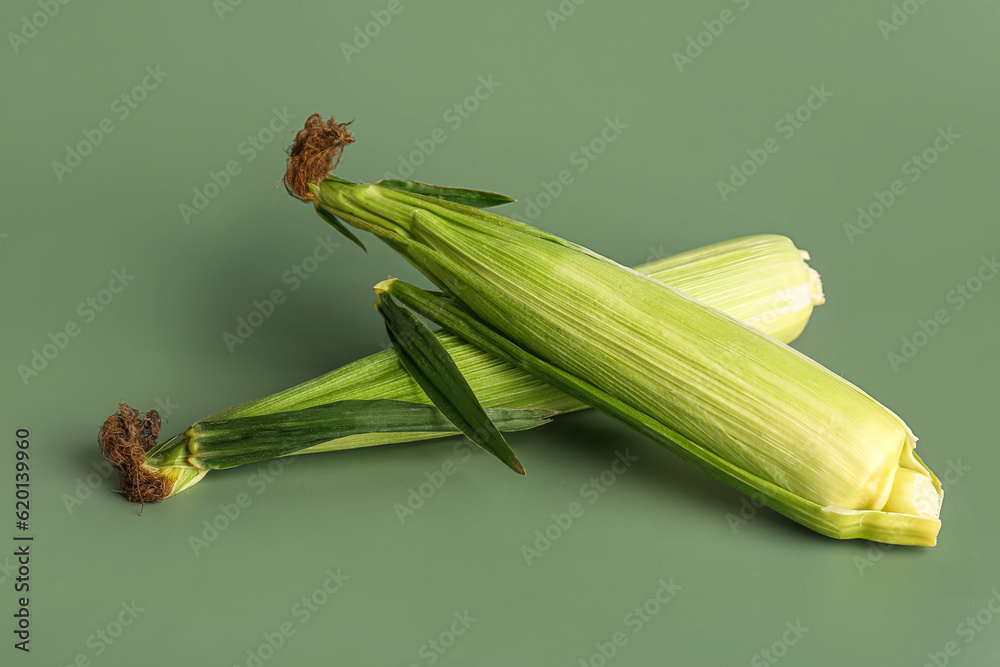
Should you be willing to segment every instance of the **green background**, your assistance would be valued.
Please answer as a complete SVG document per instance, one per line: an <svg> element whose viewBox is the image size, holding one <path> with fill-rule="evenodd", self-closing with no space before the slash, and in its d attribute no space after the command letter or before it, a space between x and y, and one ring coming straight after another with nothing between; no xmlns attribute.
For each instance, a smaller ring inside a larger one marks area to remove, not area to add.
<svg viewBox="0 0 1000 667"><path fill-rule="evenodd" d="M563 2L566 20L550 24L558 2L408 2L356 53L344 50L390 3L69 3L46 19L38 2L15 0L0 11L7 42L0 60L5 85L0 272L4 325L2 391L4 539L12 538L14 431L29 428L32 458L31 654L13 649L13 546L2 549L4 664L241 665L284 623L295 631L263 665L415 665L896 665L1000 663L1000 585L996 430L1000 280L988 282L959 308L954 296L1000 248L997 190L1000 2L900 4L892 31L893 2L781 3ZM258 466L215 473L189 492L143 511L115 496L116 480L100 478L96 431L120 400L168 415L164 435L229 405L270 393L386 346L370 286L389 275L418 279L399 257L372 240L367 255L344 241L296 290L282 277L330 235L327 226L279 186L285 147L313 111L353 120L357 138L338 172L354 180L378 180L441 127L446 137L412 174L432 183L493 189L518 198L505 212L526 219L527 204L565 169L574 180L534 222L627 264L750 233L782 233L811 252L829 297L794 346L861 386L907 420L929 465L948 480L938 547L908 548L822 538L765 509L755 512L744 498L603 415L585 412L509 439L530 474L521 479L461 438L324 455L270 468ZM288 299L231 353L222 337L276 288ZM585 511L530 566L521 551L576 501ZM80 331L38 375L23 379L18 369L71 321ZM718 184L772 136L780 149L723 200ZM461 467L403 522L394 508L450 460ZM591 505L580 487L609 468L620 450L640 459ZM905 190L861 235L844 230L898 178ZM181 210L231 160L240 171L188 222ZM608 118L628 127L582 172L575 151L599 136ZM53 167L106 118L115 126L71 172ZM832 94L791 136L775 124L809 100L811 86ZM956 138L914 182L905 164L949 130ZM903 365L889 361L942 308L948 319ZM242 495L251 502L206 547L190 543ZM305 620L298 606L338 570L349 579ZM80 309L122 269L135 278L99 312ZM675 595L637 628L631 611L653 597L664 581ZM132 109L114 102L143 81L149 67L165 74ZM143 611L111 643L96 638L132 602ZM259 151L240 144L271 124L278 132ZM620 630L628 641L605 661L599 650ZM679 68L676 59L701 32L702 51ZM459 637L449 637L456 612L476 619ZM486 99L470 103L482 76L498 84ZM477 106L456 128L448 109Z"/></svg>

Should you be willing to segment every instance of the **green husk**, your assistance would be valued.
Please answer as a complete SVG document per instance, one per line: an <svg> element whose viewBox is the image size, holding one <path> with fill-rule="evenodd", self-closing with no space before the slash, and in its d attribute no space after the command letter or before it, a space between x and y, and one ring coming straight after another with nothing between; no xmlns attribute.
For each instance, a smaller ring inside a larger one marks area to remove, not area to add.
<svg viewBox="0 0 1000 667"><path fill-rule="evenodd" d="M810 318L814 306L824 302L818 276L804 261L805 254L788 239L778 235L761 235L727 241L653 261L636 267L654 278L671 282L710 304L739 314L765 332L788 342L798 336ZM249 433L249 423L239 419L287 413L343 401L373 401L385 399L428 405L432 401L401 365L396 353L390 349L369 356L291 388L217 412L171 438L160 442L146 454L145 467L149 473L167 479L168 498L198 483L208 471L207 461L193 455L207 447L199 440L207 424L236 433ZM547 413L570 412L587 408L586 404L448 333L439 331L435 334L495 422L493 410L502 408L536 410ZM374 430L348 435L328 433L326 438L291 452L281 448L256 448L256 460L265 460L283 455L325 452L442 437L460 433L455 426L441 430L383 431ZM500 423L501 430L512 430Z"/></svg>
<svg viewBox="0 0 1000 667"><path fill-rule="evenodd" d="M467 206L370 184L356 184L331 176L312 189L316 208L335 215L356 228L376 235L433 281L447 295L422 297L427 310L420 311L454 333L652 437L686 459L804 525L828 536L930 546L936 543L942 494L940 482L914 453L915 437L898 417L855 386L801 354L724 313L582 247L525 224ZM398 296L406 291L392 282L378 286Z"/></svg>
<svg viewBox="0 0 1000 667"><path fill-rule="evenodd" d="M187 438L187 455L183 461L171 461L172 452L160 451L150 456L150 463L181 463L204 469L222 469L294 454L325 441L359 434L424 432L430 434L453 433L455 420L431 405L386 399L372 400L345 400L304 409L258 416L221 420L203 420L191 426L185 434ZM484 418L505 431L525 430L547 423L553 412L540 409L489 408L484 411Z"/></svg>

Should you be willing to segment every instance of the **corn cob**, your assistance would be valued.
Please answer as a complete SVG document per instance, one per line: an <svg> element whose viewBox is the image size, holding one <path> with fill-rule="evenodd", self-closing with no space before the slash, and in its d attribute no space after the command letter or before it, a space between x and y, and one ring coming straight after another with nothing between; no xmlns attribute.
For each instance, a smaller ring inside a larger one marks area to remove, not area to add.
<svg viewBox="0 0 1000 667"><path fill-rule="evenodd" d="M262 424L251 420L324 406L335 402L391 400L423 405L432 402L401 366L393 350L383 350L289 389L220 411L200 421L182 433L160 443L146 434L142 453L131 450L134 460L119 461L124 495L133 501L148 502L174 495L200 481L211 467L222 467L212 448L220 448L217 431L246 435ZM803 262L805 254L787 238L773 234L726 241L635 267L656 279L670 282L710 304L733 313L780 340L791 341L804 329L814 306L824 301L817 273ZM580 401L448 333L438 332L438 337L469 381L481 403L489 409L532 409L541 411L536 417L558 412L571 412L588 407ZM433 426L426 424L418 431L370 431L334 438L330 432L320 432L321 441L302 449L284 449L283 443L245 437L241 446L247 462L265 460L284 455L325 452L455 435L457 430L450 424L423 413ZM126 405L105 424L106 452L117 451L115 441L139 441L139 431L149 431L153 424L142 425L142 417ZM206 436L206 424L215 429ZM286 421L279 428L293 428ZM140 465L145 475L135 471Z"/></svg>
<svg viewBox="0 0 1000 667"><path fill-rule="evenodd" d="M312 116L291 149L285 186L298 198L313 203L323 219L372 233L398 252L446 294L434 295L391 279L376 287L465 339L649 435L698 466L817 532L836 538L860 538L897 544L934 545L940 527L939 514L943 493L939 481L915 454L915 436L901 419L858 388L803 355L722 312L580 246L523 223L435 196L430 186L421 194L382 184L356 184L326 173L346 142L330 138L332 126L344 133L347 127Z"/></svg>

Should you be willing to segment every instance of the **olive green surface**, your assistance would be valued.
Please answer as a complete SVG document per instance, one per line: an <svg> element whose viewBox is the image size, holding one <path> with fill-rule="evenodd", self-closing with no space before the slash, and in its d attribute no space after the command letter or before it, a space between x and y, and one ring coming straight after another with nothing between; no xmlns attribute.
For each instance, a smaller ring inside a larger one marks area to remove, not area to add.
<svg viewBox="0 0 1000 667"><path fill-rule="evenodd" d="M0 233L3 329L0 417L4 438L2 473L4 665L486 665L881 665L1000 665L1000 559L997 414L1000 243L999 2L898 1L817 3L713 2L263 2L99 3L11 0L0 9L4 106ZM629 264L741 235L780 232L811 252L829 297L794 346L856 383L903 417L919 437L918 452L946 483L942 528L936 548L885 547L823 538L748 500L599 413L581 413L508 439L528 473L522 478L462 438L371 448L212 473L188 492L143 510L120 499L96 449L96 430L120 400L164 413L164 437L219 409L289 386L388 345L371 286L390 275L426 283L394 253L368 237L365 255L280 187L286 145L313 111L353 120L356 137L337 172L355 181L395 176L502 192L519 200L499 209ZM30 536L30 654L15 649L16 535ZM30 430L31 515L27 532L14 527L16 429Z"/></svg>

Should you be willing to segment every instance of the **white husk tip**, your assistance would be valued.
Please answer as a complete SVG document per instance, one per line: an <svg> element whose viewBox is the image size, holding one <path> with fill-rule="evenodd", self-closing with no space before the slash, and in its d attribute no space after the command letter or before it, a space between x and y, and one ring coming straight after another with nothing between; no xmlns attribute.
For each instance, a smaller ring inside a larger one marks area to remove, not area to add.
<svg viewBox="0 0 1000 667"><path fill-rule="evenodd" d="M819 273L814 269L808 266L807 268L809 279L812 304L815 305L820 305L825 303L825 296L823 290L822 282Z"/></svg>

